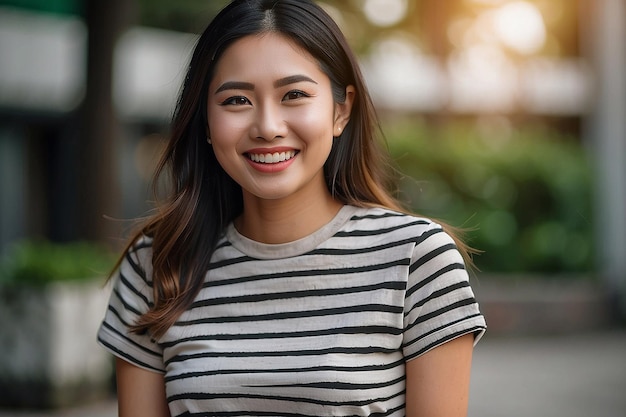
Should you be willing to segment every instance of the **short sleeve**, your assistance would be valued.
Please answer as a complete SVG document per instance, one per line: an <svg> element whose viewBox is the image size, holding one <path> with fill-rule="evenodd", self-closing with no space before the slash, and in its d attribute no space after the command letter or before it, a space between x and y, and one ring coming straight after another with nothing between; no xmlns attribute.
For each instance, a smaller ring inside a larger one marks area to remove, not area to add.
<svg viewBox="0 0 626 417"><path fill-rule="evenodd" d="M150 242L146 237L136 243L126 254L114 279L112 291L106 313L97 335L99 344L116 356L144 369L162 373L164 370L162 350L158 344L148 333L138 334L130 331L130 328L140 316L149 310L153 303L153 298L151 276L151 257L152 251Z"/></svg>
<svg viewBox="0 0 626 417"><path fill-rule="evenodd" d="M438 225L433 223L416 241L411 261L405 298L403 349L406 360L412 359L448 341L469 333L475 334L475 345L486 331L486 322L480 311L469 283L469 278L463 259L452 238Z"/></svg>

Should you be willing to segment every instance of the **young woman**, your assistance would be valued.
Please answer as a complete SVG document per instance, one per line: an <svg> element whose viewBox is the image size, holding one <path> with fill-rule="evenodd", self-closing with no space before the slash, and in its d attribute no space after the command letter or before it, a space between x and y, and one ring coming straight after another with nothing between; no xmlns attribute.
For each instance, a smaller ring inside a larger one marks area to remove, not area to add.
<svg viewBox="0 0 626 417"><path fill-rule="evenodd" d="M336 24L311 0L234 0L212 21L196 45L174 119L171 137L156 176L167 173L171 192L132 240L120 264L108 310L99 333L99 342L115 355L120 417L201 416L462 416L466 414L472 348L486 327L472 293L463 261L464 247L433 221L404 213L388 192L383 154L377 145L375 113L356 60Z"/></svg>

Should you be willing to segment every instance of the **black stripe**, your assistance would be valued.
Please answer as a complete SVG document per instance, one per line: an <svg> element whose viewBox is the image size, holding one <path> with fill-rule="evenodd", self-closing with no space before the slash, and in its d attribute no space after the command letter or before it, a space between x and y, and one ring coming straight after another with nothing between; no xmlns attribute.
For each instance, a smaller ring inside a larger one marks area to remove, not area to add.
<svg viewBox="0 0 626 417"><path fill-rule="evenodd" d="M162 353L154 351L148 348L144 345L136 342L132 339L128 337L123 333L119 331L104 321L103 325L106 329L113 333L117 338L121 338L129 344L134 346L143 351L155 357L162 359Z"/></svg>
<svg viewBox="0 0 626 417"><path fill-rule="evenodd" d="M127 310L137 315L141 315L144 313L142 313L126 302L122 295L117 288L113 288L113 293L126 310Z"/></svg>
<svg viewBox="0 0 626 417"><path fill-rule="evenodd" d="M390 381L379 382L375 383L364 383L362 384L337 382L335 381L304 383L297 384L297 383L292 384L248 385L250 387L272 387L276 388L291 387L314 388L336 390L362 390L382 388L389 387L405 380L404 374L403 376Z"/></svg>
<svg viewBox="0 0 626 417"><path fill-rule="evenodd" d="M279 332L246 333L216 334L204 335L181 338L171 342L161 342L162 348L169 348L178 344L193 341L226 340L259 340L278 339L293 338L316 337L345 334L373 334L396 335L402 334L402 328L387 326L348 326L346 327L340 327L329 329L321 329L302 331Z"/></svg>
<svg viewBox="0 0 626 417"><path fill-rule="evenodd" d="M266 412L256 411L252 412L243 410L241 411L206 412L192 413L188 411L173 417L249 417L277 417L277 412ZM385 417L393 414L400 410L404 409L404 403L383 413L373 413L368 416L370 417ZM318 414L312 415L297 413L289 413L281 411L279 415L282 417L320 417ZM352 415L346 415L343 417L361 417L358 415L354 414ZM397 395L404 395L405 391L404 390Z"/></svg>
<svg viewBox="0 0 626 417"><path fill-rule="evenodd" d="M362 253L369 253L404 245L407 244L416 244L416 237L411 237L409 238L392 242L382 245L365 247L353 249L339 248L327 248L315 249L299 256L301 257L319 255L336 255L336 256L357 254ZM222 267L229 266L252 261L258 261L260 262L267 261L271 262L275 260L258 259L247 256L241 256L239 257L226 259L211 263L209 266L209 270L214 270Z"/></svg>
<svg viewBox="0 0 626 417"><path fill-rule="evenodd" d="M352 221L357 221L366 219L371 220L372 220L395 217L404 217L409 218L411 217L403 213L390 211L385 211L384 213L378 214L370 214L361 216L357 215L353 215L350 219Z"/></svg>
<svg viewBox="0 0 626 417"><path fill-rule="evenodd" d="M152 283L148 281L147 276L145 271L140 265L138 259L137 261L132 258L132 253L128 252L127 253L125 257L128 263L139 277L149 286L152 287Z"/></svg>
<svg viewBox="0 0 626 417"><path fill-rule="evenodd" d="M397 349L372 346L364 347L356 347L351 346L347 347L336 347L320 349L288 351L262 351L240 352L224 352L214 351L195 354L183 355L178 355L167 360L165 366L175 362L205 358L229 357L231 358L278 357L320 356L332 354L347 354L364 355L375 353L380 353L387 354L397 352Z"/></svg>
<svg viewBox="0 0 626 417"><path fill-rule="evenodd" d="M464 265L459 263L454 263L446 266L421 280L411 287L407 289L407 293L406 296L407 298L420 289L427 285L433 281L437 278L449 272L457 270L465 271Z"/></svg>
<svg viewBox="0 0 626 417"><path fill-rule="evenodd" d="M450 250L457 250L457 246L452 243L444 245L435 249L416 260L413 264L410 265L409 272L410 273L414 272L417 269L422 266L429 261L446 252Z"/></svg>
<svg viewBox="0 0 626 417"><path fill-rule="evenodd" d="M333 237L361 237L382 235L398 230L417 225L427 225L431 223L424 220L417 220L412 222L406 223L382 229L364 230L355 230L343 232L341 231L336 233Z"/></svg>
<svg viewBox="0 0 626 417"><path fill-rule="evenodd" d="M116 316L118 320L122 323L125 328L128 328L131 324L126 321L118 311L112 304L109 304L108 308L106 309L109 311L114 315Z"/></svg>
<svg viewBox="0 0 626 417"><path fill-rule="evenodd" d="M147 297L143 294L138 289L134 287L128 278L120 271L119 274L119 280L127 289L133 293L143 301L146 306L150 308L153 304L153 303L149 301Z"/></svg>
<svg viewBox="0 0 626 417"><path fill-rule="evenodd" d="M353 249L335 248L327 248L317 249L310 252L306 255L331 255L338 256L347 255L368 253L375 252L408 244L414 244L416 239L412 237L405 239L401 240L392 242L386 244L374 246L362 247Z"/></svg>
<svg viewBox="0 0 626 417"><path fill-rule="evenodd" d="M187 411L172 417L249 417L276 417L278 414L275 412L240 411L218 412L208 412L192 413ZM317 415L308 415L297 413L288 413L282 412L278 415L281 417L320 417ZM359 417L357 416L347 416L350 417Z"/></svg>
<svg viewBox="0 0 626 417"><path fill-rule="evenodd" d="M436 229L431 229L427 230L417 237L416 242L416 246L417 246L421 244L429 238L433 236L441 233L445 233L443 229L439 228L434 228Z"/></svg>
<svg viewBox="0 0 626 417"><path fill-rule="evenodd" d="M218 269L227 266L253 261L259 261L259 259L254 258L247 256L239 256L241 257L230 258L210 263L208 269L211 270Z"/></svg>
<svg viewBox="0 0 626 417"><path fill-rule="evenodd" d="M152 238L148 238L150 237L144 235L144 236L137 240L132 246L130 251L133 252L138 252L143 249L152 247Z"/></svg>
<svg viewBox="0 0 626 417"><path fill-rule="evenodd" d="M295 271L292 270L267 274L254 275L215 281L208 281L203 284L203 288L257 281L259 280L285 278L306 277L316 277L328 275L342 275L376 271L398 266L409 266L410 259L400 259L384 263L355 267L326 269L322 269Z"/></svg>
<svg viewBox="0 0 626 417"><path fill-rule="evenodd" d="M413 310L422 306L428 302L434 299L442 296L462 288L470 287L469 282L465 281L460 281L448 286L432 292L429 296L423 299L419 300L412 306L406 309L404 315L407 316Z"/></svg>
<svg viewBox="0 0 626 417"><path fill-rule="evenodd" d="M453 333L430 344L424 347L418 351L406 357L407 361L412 359L420 355L437 346L454 339L467 334L474 333L485 329L483 326L476 326L474 327L460 330L460 331Z"/></svg>
<svg viewBox="0 0 626 417"><path fill-rule="evenodd" d="M447 305L439 309L423 315L418 317L413 323L406 328L407 331L420 324L433 318L446 313L455 309L471 305L475 305L476 301L473 297L470 297L449 305Z"/></svg>
<svg viewBox="0 0 626 417"><path fill-rule="evenodd" d="M249 369L221 369L209 371L204 371L190 372L174 375L170 375L165 378L166 382L182 379L208 376L219 375L248 374L262 374L269 373L273 374L288 373L300 373L329 371L344 372L352 372L356 373L360 372L379 371L389 370L399 366L404 366L405 361L403 357L401 360L389 363L373 365L365 365L348 367L324 365L308 367L260 369L261 368Z"/></svg>
<svg viewBox="0 0 626 417"><path fill-rule="evenodd" d="M456 320L448 322L438 327L434 328L427 332L422 334L418 337L409 343L403 343L402 349L405 349L413 344L418 343L425 338L440 331L455 325L472 319L481 316L481 313L471 314L472 315L465 316Z"/></svg>
<svg viewBox="0 0 626 417"><path fill-rule="evenodd" d="M363 400L343 401L339 402L312 398L274 395L265 395L250 393L185 393L173 395L167 397L168 402L172 402L180 400L193 400L197 401L210 400L231 399L235 398L250 399L256 399L274 401L280 401L298 403L304 403L328 406L366 406L370 404L382 403L403 394L403 392L397 393L387 397L373 398Z"/></svg>
<svg viewBox="0 0 626 417"><path fill-rule="evenodd" d="M221 240L223 241L219 242L215 249L216 252L219 249L227 248L228 247L232 247L232 243L227 240ZM221 238L224 239L224 237Z"/></svg>
<svg viewBox="0 0 626 417"><path fill-rule="evenodd" d="M98 337L98 341L104 346L116 354L116 356L119 356L131 363L142 366L155 371L162 374L164 373L163 370L152 366L144 362L138 360L134 357L128 354L123 351L121 351L114 346L102 339L102 338Z"/></svg>
<svg viewBox="0 0 626 417"><path fill-rule="evenodd" d="M308 317L320 317L332 315L337 315L353 313L370 312L391 313L395 314L403 312L403 307L381 304L368 304L366 305L357 305L344 307L313 310L291 311L279 313L258 314L238 316L231 316L209 317L198 319L184 321L180 320L175 323L175 326L184 326L202 324L253 321L279 320Z"/></svg>
<svg viewBox="0 0 626 417"><path fill-rule="evenodd" d="M370 285L355 287L346 287L323 289L281 292L262 294L256 294L228 297L221 297L196 301L191 305L191 309L202 307L232 303L239 303L256 302L274 300L289 299L320 296L329 296L374 291L383 289L396 290L404 290L406 287L406 283L401 281L390 281Z"/></svg>

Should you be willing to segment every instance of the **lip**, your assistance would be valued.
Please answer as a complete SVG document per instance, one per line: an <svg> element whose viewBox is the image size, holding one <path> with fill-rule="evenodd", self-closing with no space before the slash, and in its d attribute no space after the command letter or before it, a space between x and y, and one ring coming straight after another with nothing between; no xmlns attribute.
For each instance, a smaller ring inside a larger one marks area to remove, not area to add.
<svg viewBox="0 0 626 417"><path fill-rule="evenodd" d="M281 152L294 151L298 152L298 150L294 148L290 147L280 146L282 147L260 148L256 148L250 149L244 152L244 154L261 154Z"/></svg>
<svg viewBox="0 0 626 417"><path fill-rule="evenodd" d="M249 165L256 170L263 173L274 173L282 171L289 167L297 157L299 152L298 150L290 147L272 147L270 148L258 148L250 149L244 152L244 156ZM283 152L295 152L295 155L291 158L287 160L274 163L266 163L256 162L249 158L249 154L256 154L261 155L279 153Z"/></svg>

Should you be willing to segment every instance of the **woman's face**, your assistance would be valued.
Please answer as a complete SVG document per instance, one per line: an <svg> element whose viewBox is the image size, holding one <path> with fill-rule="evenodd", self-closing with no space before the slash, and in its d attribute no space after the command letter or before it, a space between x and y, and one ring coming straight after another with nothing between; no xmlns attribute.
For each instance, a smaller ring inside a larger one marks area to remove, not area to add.
<svg viewBox="0 0 626 417"><path fill-rule="evenodd" d="M343 104L334 104L329 79L312 56L285 37L274 32L244 37L229 46L218 61L208 92L208 131L216 157L223 168L242 188L247 197L274 200L294 196L306 199L319 197L321 193L328 193L323 174L323 166L330 153L334 136L338 136L347 123L354 94L352 87L348 87L348 97Z"/></svg>

